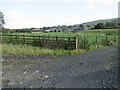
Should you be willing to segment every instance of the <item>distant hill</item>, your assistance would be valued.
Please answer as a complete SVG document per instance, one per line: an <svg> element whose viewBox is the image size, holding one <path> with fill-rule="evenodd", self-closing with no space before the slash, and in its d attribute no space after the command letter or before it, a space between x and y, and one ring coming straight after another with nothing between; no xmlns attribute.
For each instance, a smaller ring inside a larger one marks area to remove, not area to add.
<svg viewBox="0 0 120 90"><path fill-rule="evenodd" d="M118 18L113 18L111 19L107 19L97 20L89 22L83 23L82 24L86 26L87 25L94 26L99 23L100 23L113 22L118 23ZM79 25L81 24L76 24Z"/></svg>

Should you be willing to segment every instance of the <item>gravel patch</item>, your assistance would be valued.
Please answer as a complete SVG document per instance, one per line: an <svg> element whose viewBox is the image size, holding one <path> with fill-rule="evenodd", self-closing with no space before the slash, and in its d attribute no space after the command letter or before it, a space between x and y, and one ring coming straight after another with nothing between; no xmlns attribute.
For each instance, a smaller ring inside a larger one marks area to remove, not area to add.
<svg viewBox="0 0 120 90"><path fill-rule="evenodd" d="M119 83L118 76L119 75L118 71L118 46L110 46L108 48L90 52L84 54L69 56L71 55L63 56L51 56L47 55L39 56L32 56L12 55L3 55L3 60L2 69L3 73L2 74L3 78L2 83L3 88L9 88L7 87L18 88L42 88L40 87L47 88L118 88L120 87L118 83Z"/></svg>

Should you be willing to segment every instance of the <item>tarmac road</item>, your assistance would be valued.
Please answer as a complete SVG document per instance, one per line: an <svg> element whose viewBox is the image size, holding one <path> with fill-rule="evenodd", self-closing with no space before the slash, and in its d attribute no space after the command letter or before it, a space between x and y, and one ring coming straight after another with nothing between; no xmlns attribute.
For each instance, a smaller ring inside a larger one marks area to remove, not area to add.
<svg viewBox="0 0 120 90"><path fill-rule="evenodd" d="M11 87L14 88L59 88L119 88L119 81L120 81L118 77L119 73L118 72L118 46L110 46L110 47L103 49L95 51L89 52L83 54L71 56L70 55L57 57L58 56L23 56L17 55L19 56L11 55L3 55L3 80L2 82L3 88Z"/></svg>

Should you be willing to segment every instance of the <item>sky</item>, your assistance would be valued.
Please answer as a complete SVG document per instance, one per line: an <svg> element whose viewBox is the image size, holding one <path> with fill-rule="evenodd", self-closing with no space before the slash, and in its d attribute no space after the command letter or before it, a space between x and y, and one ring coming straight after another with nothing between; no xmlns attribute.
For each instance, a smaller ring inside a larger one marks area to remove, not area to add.
<svg viewBox="0 0 120 90"><path fill-rule="evenodd" d="M7 23L3 26L6 28L14 29L17 28L38 28L51 26L66 25L71 25L78 24L91 21L102 19L117 18L118 16L118 4L119 0L0 0L0 10L4 15L5 23Z"/></svg>

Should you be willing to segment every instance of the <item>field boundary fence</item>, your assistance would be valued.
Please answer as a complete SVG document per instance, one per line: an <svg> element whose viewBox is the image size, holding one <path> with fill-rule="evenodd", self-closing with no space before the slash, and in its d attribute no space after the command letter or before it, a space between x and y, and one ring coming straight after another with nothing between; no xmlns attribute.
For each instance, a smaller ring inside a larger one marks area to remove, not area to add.
<svg viewBox="0 0 120 90"><path fill-rule="evenodd" d="M29 44L35 46L48 48L53 49L61 49L70 50L81 49L79 48L84 49L89 48L90 42L89 44L89 40L84 37L85 38L75 37L66 37L50 36L42 36L38 35L40 36L36 35L38 36L30 35L14 35L8 34L4 34L0 36L0 39L2 39L2 43L6 43L19 44ZM115 36L112 38L114 39L109 39L109 37L107 35L102 39L100 41L98 36L95 37L95 42L94 40L93 44L101 44L105 46L110 45L111 45L111 44L110 40L114 41L115 43L116 41L117 40Z"/></svg>
<svg viewBox="0 0 120 90"><path fill-rule="evenodd" d="M60 48L68 50L71 50L78 49L77 45L78 47L78 38L76 37L64 37L50 36L42 36L38 35L40 36L25 35L1 35L2 41L2 43L6 43L19 44L28 44L36 46L44 47L53 49Z"/></svg>

